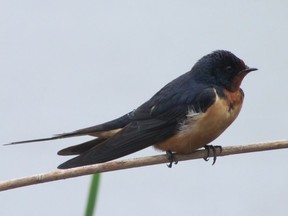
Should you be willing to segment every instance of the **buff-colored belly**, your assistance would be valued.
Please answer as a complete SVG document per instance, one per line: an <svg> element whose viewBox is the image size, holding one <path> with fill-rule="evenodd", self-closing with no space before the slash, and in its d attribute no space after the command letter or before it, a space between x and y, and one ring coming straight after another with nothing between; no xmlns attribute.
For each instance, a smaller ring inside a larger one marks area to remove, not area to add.
<svg viewBox="0 0 288 216"><path fill-rule="evenodd" d="M156 148L166 151L168 150L179 153L190 153L195 150L204 146L209 143L215 139L235 120L239 113L241 109L242 105L242 96L240 93L236 92L237 95L231 97L237 98L237 100L228 102L231 98L230 97L228 101L221 98L217 97L215 103L204 113L197 113L190 111L187 116L187 119L180 128L178 133L174 136L160 143L155 145Z"/></svg>

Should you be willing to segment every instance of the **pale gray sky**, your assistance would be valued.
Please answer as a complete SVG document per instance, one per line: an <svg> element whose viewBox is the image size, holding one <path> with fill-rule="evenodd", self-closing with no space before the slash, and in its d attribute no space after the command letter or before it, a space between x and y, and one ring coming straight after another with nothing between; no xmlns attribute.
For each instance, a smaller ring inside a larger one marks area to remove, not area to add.
<svg viewBox="0 0 288 216"><path fill-rule="evenodd" d="M287 139L287 91L287 49L288 27L287 1L172 1L168 0L150 1L72 1L0 0L0 111L0 143L41 137L94 125L117 117L137 107L148 99L165 84L190 69L198 59L216 49L227 49L243 59L248 66L260 68L246 77L242 85L246 95L243 109L235 123L213 143L225 146L283 139ZM288 188L287 150L281 150L218 158L215 166L202 160L182 162L170 169L163 165L102 174L97 215L113 216L118 215L182 215L222 215L287 215ZM17 189L0 193L0 215L73 215L82 215L85 207L90 176L72 179ZM57 165L69 158L57 156L56 152L62 148L90 138L86 137L58 141L6 147L0 147L0 181L55 170ZM134 157L157 154L152 148L129 156Z"/></svg>

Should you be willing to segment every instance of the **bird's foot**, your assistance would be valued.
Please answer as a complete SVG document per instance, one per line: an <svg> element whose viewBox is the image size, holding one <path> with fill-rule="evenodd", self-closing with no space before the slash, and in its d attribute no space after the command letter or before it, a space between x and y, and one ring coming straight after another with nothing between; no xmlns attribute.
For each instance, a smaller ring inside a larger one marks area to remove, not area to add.
<svg viewBox="0 0 288 216"><path fill-rule="evenodd" d="M171 152L173 151L168 150L167 152L166 150L167 159L168 159L170 163L166 165L169 167L167 168L172 168L172 165L173 163L176 164L178 163L178 161L175 156L176 155Z"/></svg>
<svg viewBox="0 0 288 216"><path fill-rule="evenodd" d="M222 152L222 146L221 146L205 145L204 147L206 151L207 149L207 157L204 158L205 161L208 161L210 156L211 151L212 149L213 155L213 161L212 165L214 165L216 161L217 158L216 153L216 148L219 148L220 150L220 155Z"/></svg>

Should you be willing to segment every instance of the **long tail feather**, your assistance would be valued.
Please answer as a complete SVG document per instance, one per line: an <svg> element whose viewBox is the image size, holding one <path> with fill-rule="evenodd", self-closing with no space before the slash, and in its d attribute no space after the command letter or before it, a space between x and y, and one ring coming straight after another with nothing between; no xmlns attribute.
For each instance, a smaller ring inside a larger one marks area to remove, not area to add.
<svg viewBox="0 0 288 216"><path fill-rule="evenodd" d="M58 152L57 154L62 156L73 155L78 155L83 153L89 150L99 144L105 141L107 139L101 139L97 138L80 144L68 147L63 149L59 151Z"/></svg>

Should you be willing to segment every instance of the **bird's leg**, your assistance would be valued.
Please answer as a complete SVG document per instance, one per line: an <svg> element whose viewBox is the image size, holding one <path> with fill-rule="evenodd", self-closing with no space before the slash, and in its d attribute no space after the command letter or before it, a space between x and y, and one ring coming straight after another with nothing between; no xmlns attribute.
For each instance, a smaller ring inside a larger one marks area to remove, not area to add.
<svg viewBox="0 0 288 216"><path fill-rule="evenodd" d="M207 156L203 158L205 161L209 161L210 151L210 147L212 146L206 145L204 147L207 152Z"/></svg>
<svg viewBox="0 0 288 216"><path fill-rule="evenodd" d="M173 161L175 165L176 164L178 163L178 162L175 156L172 152L173 151L168 150L167 152L166 150L167 159L168 159L170 163L166 165L169 167L167 168L172 168Z"/></svg>
<svg viewBox="0 0 288 216"><path fill-rule="evenodd" d="M221 146L205 145L204 147L206 151L207 149L207 157L204 158L205 161L208 161L210 156L210 150L212 150L213 154L213 161L212 165L214 165L216 161L217 158L216 153L216 148L219 148L220 149L220 153L222 153L222 146Z"/></svg>

